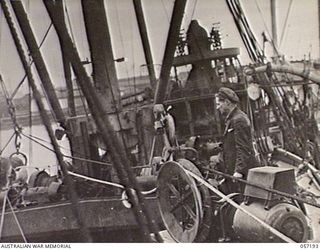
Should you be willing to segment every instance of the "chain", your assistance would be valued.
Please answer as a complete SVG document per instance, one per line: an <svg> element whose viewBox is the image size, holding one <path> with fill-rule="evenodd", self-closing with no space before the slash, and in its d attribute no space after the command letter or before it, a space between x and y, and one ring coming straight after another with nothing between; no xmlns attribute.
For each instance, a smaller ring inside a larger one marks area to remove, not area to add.
<svg viewBox="0 0 320 250"><path fill-rule="evenodd" d="M8 112L10 116L13 123L14 129L15 140L15 144L16 152L19 153L21 146L21 137L22 127L18 124L16 115L16 111L14 103L12 98L10 98L9 94L3 80L1 74L0 77L0 81L3 92L5 96L8 108Z"/></svg>

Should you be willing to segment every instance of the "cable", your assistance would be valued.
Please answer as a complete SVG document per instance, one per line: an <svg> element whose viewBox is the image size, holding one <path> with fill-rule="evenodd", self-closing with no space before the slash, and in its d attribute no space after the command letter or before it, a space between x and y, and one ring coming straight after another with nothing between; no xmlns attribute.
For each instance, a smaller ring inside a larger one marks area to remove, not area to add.
<svg viewBox="0 0 320 250"><path fill-rule="evenodd" d="M91 163L95 163L100 165L111 166L113 165L110 163L98 161L82 158L80 157L70 156L63 154L61 155L66 158L78 160L87 162ZM55 151L49 147L38 141L27 135L23 133L20 134L22 135L38 144L43 147L52 152L55 153Z"/></svg>
<svg viewBox="0 0 320 250"><path fill-rule="evenodd" d="M6 197L8 203L12 212L12 214L16 222L22 237L25 243L27 243L27 240L24 233L20 223L19 222L14 210L8 197Z"/></svg>
<svg viewBox="0 0 320 250"><path fill-rule="evenodd" d="M271 34L270 33L265 21L263 17L262 12L258 4L257 0L255 0L256 5L262 19L263 23L264 26L267 32L269 37L270 37L272 46L275 50L278 56L279 54L278 48L276 48L276 46L274 42L274 40Z"/></svg>
<svg viewBox="0 0 320 250"><path fill-rule="evenodd" d="M2 233L4 222L5 209L6 205L7 198L8 192L8 190L5 190L5 192L3 202L1 215L0 228L0 240L2 236Z"/></svg>
<svg viewBox="0 0 320 250"><path fill-rule="evenodd" d="M272 233L280 238L284 241L290 243L296 243L296 242L282 233L276 229L272 227L242 207L227 196L211 185L206 181L201 178L197 175L190 171L186 169L183 170L187 172L187 173L195 179L201 184L205 186L222 198L231 205L244 213L256 221L262 226L268 230Z"/></svg>
<svg viewBox="0 0 320 250"><path fill-rule="evenodd" d="M294 0L290 0L289 6L287 12L283 28L280 40L279 46L280 48L284 37L284 36L286 29L287 23L289 16L293 1Z"/></svg>
<svg viewBox="0 0 320 250"><path fill-rule="evenodd" d="M69 174L73 176L77 177L90 181L107 185L117 187L123 189L125 189L126 188L122 185L118 183L115 183L102 180L94 178L79 174L69 171L68 172ZM141 191L142 194L147 195L152 193L156 191L157 189L158 188L153 188L153 189L146 191Z"/></svg>
<svg viewBox="0 0 320 250"><path fill-rule="evenodd" d="M79 174L69 171L68 172L69 174L76 177L83 178L83 179L99 183L111 186L117 187L123 189L124 189L124 186L120 184L106 181L97 179L95 178L90 177Z"/></svg>
<svg viewBox="0 0 320 250"><path fill-rule="evenodd" d="M0 153L0 157L1 156L3 152L9 144L15 135L17 133L13 132L12 136L10 137L5 146L1 149Z"/></svg>
<svg viewBox="0 0 320 250"><path fill-rule="evenodd" d="M167 21L169 23L170 23L170 19L166 8L164 3L163 0L161 0L162 5L166 15Z"/></svg>
<svg viewBox="0 0 320 250"><path fill-rule="evenodd" d="M26 73L18 85L13 92L10 98L13 99L16 94L20 88L23 84L26 78L27 78L27 74ZM39 50L42 46L44 42L47 37L52 26L53 25L52 22L51 22L44 35L38 47ZM33 59L28 66L31 67L34 62Z"/></svg>

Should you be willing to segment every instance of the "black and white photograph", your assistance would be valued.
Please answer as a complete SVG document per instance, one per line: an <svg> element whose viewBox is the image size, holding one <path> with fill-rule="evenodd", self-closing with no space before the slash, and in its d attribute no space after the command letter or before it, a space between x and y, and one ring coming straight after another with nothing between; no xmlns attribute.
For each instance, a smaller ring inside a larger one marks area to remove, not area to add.
<svg viewBox="0 0 320 250"><path fill-rule="evenodd" d="M242 247L250 245L255 249L275 243L302 249L319 249L320 238L320 0L0 0L0 248L9 249L65 249L119 247L126 243L125 248L137 246L131 243L154 243L137 245L143 247L169 246L158 243L187 243L179 247Z"/></svg>

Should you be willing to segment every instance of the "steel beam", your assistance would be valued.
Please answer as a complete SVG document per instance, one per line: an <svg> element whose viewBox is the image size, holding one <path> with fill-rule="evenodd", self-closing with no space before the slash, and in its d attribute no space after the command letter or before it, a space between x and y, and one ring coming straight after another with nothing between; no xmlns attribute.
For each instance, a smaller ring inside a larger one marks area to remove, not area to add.
<svg viewBox="0 0 320 250"><path fill-rule="evenodd" d="M187 0L176 0L174 4L173 11L170 24L164 55L162 62L162 64L160 76L160 80L157 86L154 99L154 104L162 104L165 99L170 77L170 73L178 40L182 21L185 9L186 4Z"/></svg>

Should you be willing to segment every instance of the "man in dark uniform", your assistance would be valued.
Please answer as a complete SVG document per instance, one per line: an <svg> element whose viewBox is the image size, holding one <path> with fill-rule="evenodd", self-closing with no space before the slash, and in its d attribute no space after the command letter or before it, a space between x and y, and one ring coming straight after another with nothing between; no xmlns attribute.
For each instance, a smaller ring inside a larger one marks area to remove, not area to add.
<svg viewBox="0 0 320 250"><path fill-rule="evenodd" d="M251 131L250 120L246 114L238 108L239 99L236 93L232 90L228 88L223 87L219 89L216 100L217 108L221 114L225 117L225 127L222 139L223 145L223 159L225 168L227 173L234 176L235 178L246 179L249 168L250 169L258 166L253 147L253 143ZM227 179L228 188L230 192L241 192L242 190L239 185L239 184Z"/></svg>

